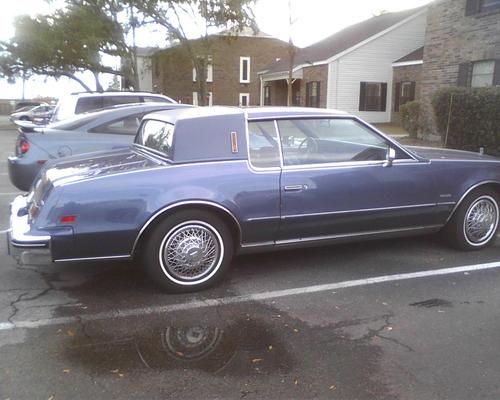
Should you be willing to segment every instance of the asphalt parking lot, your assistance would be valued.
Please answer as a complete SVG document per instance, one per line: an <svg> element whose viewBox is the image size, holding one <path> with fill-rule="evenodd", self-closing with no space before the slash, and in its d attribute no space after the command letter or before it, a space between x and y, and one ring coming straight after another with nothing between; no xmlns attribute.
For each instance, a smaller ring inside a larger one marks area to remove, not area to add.
<svg viewBox="0 0 500 400"><path fill-rule="evenodd" d="M226 279L213 289L194 294L172 295L160 292L134 263L84 263L35 267L17 265L6 253L5 239L0 241L0 399L266 399L500 399L500 310L500 242L483 252L458 252L447 247L435 237L420 237L260 254L236 258ZM12 153L16 134L12 128L4 127L0 136L0 231L8 228L8 205L19 191L9 183L5 158Z"/></svg>

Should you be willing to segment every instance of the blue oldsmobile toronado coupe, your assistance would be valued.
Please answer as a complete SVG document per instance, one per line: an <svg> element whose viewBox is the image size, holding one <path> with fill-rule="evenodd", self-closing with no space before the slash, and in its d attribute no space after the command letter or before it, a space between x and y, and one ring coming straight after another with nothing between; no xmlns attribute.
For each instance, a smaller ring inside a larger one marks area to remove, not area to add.
<svg viewBox="0 0 500 400"><path fill-rule="evenodd" d="M28 195L17 197L11 205L9 251L20 263L40 263L47 257L54 262L138 258L153 279L164 288L178 292L202 289L214 283L229 267L234 253L344 241L420 234L440 231L457 248L470 250L483 248L494 242L499 220L500 160L489 156L453 150L415 148L407 149L354 116L331 110L288 108L248 108L209 107L163 111L145 115L131 148L64 158L43 168Z"/></svg>

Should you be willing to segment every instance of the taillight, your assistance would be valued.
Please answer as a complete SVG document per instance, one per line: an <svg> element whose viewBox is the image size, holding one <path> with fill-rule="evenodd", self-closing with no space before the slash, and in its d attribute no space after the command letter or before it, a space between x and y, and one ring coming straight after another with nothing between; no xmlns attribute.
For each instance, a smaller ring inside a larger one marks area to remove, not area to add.
<svg viewBox="0 0 500 400"><path fill-rule="evenodd" d="M64 223L62 224L68 223L72 223L76 222L77 218L77 216L75 215L65 215L60 217L60 223Z"/></svg>
<svg viewBox="0 0 500 400"><path fill-rule="evenodd" d="M30 145L28 141L24 139L22 139L19 143L19 150L21 154L24 154L28 152L30 148Z"/></svg>

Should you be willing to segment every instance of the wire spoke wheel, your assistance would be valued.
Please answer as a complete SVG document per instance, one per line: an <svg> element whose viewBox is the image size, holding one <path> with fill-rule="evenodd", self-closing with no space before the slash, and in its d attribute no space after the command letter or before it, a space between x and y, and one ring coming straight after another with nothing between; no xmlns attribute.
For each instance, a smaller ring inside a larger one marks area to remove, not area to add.
<svg viewBox="0 0 500 400"><path fill-rule="evenodd" d="M166 235L160 250L160 255L162 263L168 274L177 279L183 281L198 281L212 272L220 263L223 247L221 237L207 224L205 224L201 222L194 222L175 227Z"/></svg>
<svg viewBox="0 0 500 400"><path fill-rule="evenodd" d="M481 196L474 201L469 207L465 215L463 226L465 236L467 241L474 246L479 246L489 241L496 231L499 217L499 210L496 202L491 196Z"/></svg>

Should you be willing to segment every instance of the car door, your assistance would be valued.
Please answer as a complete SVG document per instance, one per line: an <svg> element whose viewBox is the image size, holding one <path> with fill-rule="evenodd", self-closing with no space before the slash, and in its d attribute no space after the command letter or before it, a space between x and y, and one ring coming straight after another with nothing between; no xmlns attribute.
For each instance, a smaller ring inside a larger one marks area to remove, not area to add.
<svg viewBox="0 0 500 400"><path fill-rule="evenodd" d="M316 118L312 119L290 119L277 121L282 148L283 164L281 179L281 221L278 242L331 238L422 229L442 223L446 217L445 207L437 204L436 192L430 172L429 163L415 158L354 118ZM396 149L396 160L390 164L386 160L389 147Z"/></svg>

